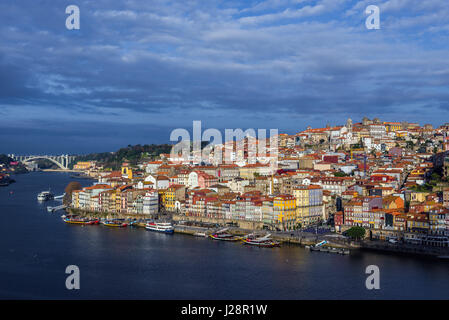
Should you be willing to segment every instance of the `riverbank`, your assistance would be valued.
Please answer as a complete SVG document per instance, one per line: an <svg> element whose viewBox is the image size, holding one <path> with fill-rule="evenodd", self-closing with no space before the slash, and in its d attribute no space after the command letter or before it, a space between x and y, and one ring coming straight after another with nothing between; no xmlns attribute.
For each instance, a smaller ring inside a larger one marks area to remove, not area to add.
<svg viewBox="0 0 449 320"><path fill-rule="evenodd" d="M272 239L284 244L294 245L303 247L312 246L321 241L326 240L327 242L326 246L338 249L359 249L359 244L351 242L348 243L340 242L327 238L326 235L304 234L301 235L266 231L264 230L265 233L270 233ZM205 227L194 225L190 225L184 224L194 222L190 219L180 219L185 216L175 215L168 215L166 216L158 217L162 220L170 220L176 222L174 231L177 233L194 236L198 233L212 234L215 230L226 227L226 221L220 225L214 224L213 226ZM114 214L102 212L94 212L71 208L67 208L66 211L69 214L78 215L90 218L119 219L135 220L146 219L153 219L156 217L128 214L114 213ZM256 232L261 232L261 229L242 228L241 226L227 227L228 232L237 236L242 236ZM196 221L197 224L213 224L208 221ZM244 225L252 226L253 222L248 222L249 223Z"/></svg>
<svg viewBox="0 0 449 320"><path fill-rule="evenodd" d="M411 255L433 257L441 257L439 258L447 257L449 260L449 248L445 247L434 247L417 245L407 244L394 244L386 242L374 241L363 241L360 246L361 249L367 251L374 251L385 252L394 254Z"/></svg>
<svg viewBox="0 0 449 320"><path fill-rule="evenodd" d="M290 233L261 230L261 228L253 229L254 223L243 224L251 228L238 226L227 227L229 232L238 236L243 236L255 232L262 232L270 233L273 240L278 241L283 244L294 245L302 247L313 246L320 241L327 240L326 246L331 248L355 250L360 251L374 251L393 254L420 256L427 257L438 257L449 256L449 248L444 248L402 244L393 244L385 242L367 240L360 242L351 241L335 238L335 234L327 234L321 235L302 233ZM160 217L163 220L170 220L175 222L175 232L182 234L194 236L199 233L211 234L219 228L224 228L228 223L236 225L237 221L221 221L221 224L213 223L209 219L198 221L187 218L194 218L178 215L168 215ZM91 212L70 208L65 209L69 214L80 215L91 218L118 219L136 220L143 219L153 219L156 217L128 214L113 214L101 212ZM205 228L200 225L211 225Z"/></svg>

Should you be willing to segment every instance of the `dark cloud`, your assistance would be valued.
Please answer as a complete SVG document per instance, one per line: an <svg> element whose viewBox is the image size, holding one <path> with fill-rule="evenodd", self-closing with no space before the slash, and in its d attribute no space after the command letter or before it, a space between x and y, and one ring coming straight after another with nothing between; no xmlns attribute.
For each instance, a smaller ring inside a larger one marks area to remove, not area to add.
<svg viewBox="0 0 449 320"><path fill-rule="evenodd" d="M308 125L322 125L328 121L343 122L348 115L353 118L374 115L389 119L397 115L419 122L420 116L415 112L431 104L433 113L426 119L436 125L447 112L449 78L448 43L443 31L447 28L442 17L448 13L443 0L432 0L424 4L419 1L373 1L381 6L382 30L373 31L364 29L364 10L368 1L315 1L271 0L249 3L245 1L127 1L122 3L103 0L78 2L81 12L81 30L68 31L65 27L65 8L70 2L40 1L2 2L0 6L0 119L2 146L26 148L51 135L60 137L53 150L65 149L64 139L71 139L73 150L114 148L120 143L139 141L142 136L150 142L168 142L170 128L191 127L191 120L203 120L208 126L249 128L254 127L277 128L281 131L294 132ZM14 136L4 128L22 127ZM87 138L98 128L94 139Z"/></svg>

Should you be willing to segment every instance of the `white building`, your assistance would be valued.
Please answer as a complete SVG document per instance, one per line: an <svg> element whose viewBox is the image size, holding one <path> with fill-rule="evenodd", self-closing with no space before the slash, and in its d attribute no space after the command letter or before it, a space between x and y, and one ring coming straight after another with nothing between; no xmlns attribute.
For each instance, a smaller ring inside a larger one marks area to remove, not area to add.
<svg viewBox="0 0 449 320"><path fill-rule="evenodd" d="M143 198L143 214L157 214L159 210L159 197L158 192L154 190L155 191L151 191L147 192Z"/></svg>

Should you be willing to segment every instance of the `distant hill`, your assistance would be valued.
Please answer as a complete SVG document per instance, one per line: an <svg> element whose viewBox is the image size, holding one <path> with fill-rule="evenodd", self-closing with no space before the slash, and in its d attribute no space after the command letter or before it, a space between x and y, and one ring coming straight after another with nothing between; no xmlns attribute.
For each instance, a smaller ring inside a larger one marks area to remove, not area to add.
<svg viewBox="0 0 449 320"><path fill-rule="evenodd" d="M149 145L137 145L133 146L129 145L124 148L122 148L115 152L109 152L95 153L84 155L78 156L72 166L79 161L96 161L103 164L104 168L110 168L114 170L120 168L121 164L126 161L133 165L137 164L140 160L147 159L157 159L161 153L170 153L172 145L168 144L163 144L159 145L153 144Z"/></svg>

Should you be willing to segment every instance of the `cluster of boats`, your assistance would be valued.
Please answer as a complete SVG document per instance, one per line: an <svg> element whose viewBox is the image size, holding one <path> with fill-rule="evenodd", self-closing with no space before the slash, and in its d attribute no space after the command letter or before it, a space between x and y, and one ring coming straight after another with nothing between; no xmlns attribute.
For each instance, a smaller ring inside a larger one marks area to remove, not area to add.
<svg viewBox="0 0 449 320"><path fill-rule="evenodd" d="M91 218L74 215L63 215L62 218L65 223L71 224L92 225L96 225L101 224L108 227L121 228L129 226L136 226L140 227L143 226L146 230L159 232L166 233L174 233L174 228L171 223L163 222L154 222L152 221L144 223L135 221L129 222L124 219L105 219Z"/></svg>
<svg viewBox="0 0 449 320"><path fill-rule="evenodd" d="M174 233L174 228L172 224L167 222L143 221L139 221L135 220L130 222L124 219L105 219L91 218L74 215L63 215L62 217L64 222L69 224L88 225L96 225L101 224L108 227L122 228L127 226L138 227L144 227L146 230L170 234ZM201 233L194 234L197 236L209 237L215 240L226 241L242 241L244 244L261 247L276 247L280 246L280 242L273 240L270 234L263 236L257 236L256 234L252 234L241 236L234 235L228 232L227 233L227 228L215 232L211 234Z"/></svg>
<svg viewBox="0 0 449 320"><path fill-rule="evenodd" d="M69 224L88 225L96 225L101 224L108 227L122 228L127 226L136 227L144 227L146 230L170 234L174 233L174 228L172 224L167 222L159 222L144 220L137 220L131 221L123 219L107 219L91 218L74 215L63 215L62 217L64 222ZM242 236L232 234L228 232L228 227L210 234L201 232L194 233L195 236L204 237L209 237L214 240L225 241L240 241L246 245L271 248L280 246L280 242L272 239L270 233L262 236L254 233ZM327 242L328 241L324 240L312 246L305 246L312 251L327 252L332 253L349 254L349 250L342 248L334 248L326 246Z"/></svg>
<svg viewBox="0 0 449 320"><path fill-rule="evenodd" d="M280 246L280 242L271 239L271 233L264 236L258 236L255 234L251 234L243 236L238 236L228 233L226 229L222 229L208 236L214 240L227 241L241 241L245 244L254 246L263 247L276 247Z"/></svg>

